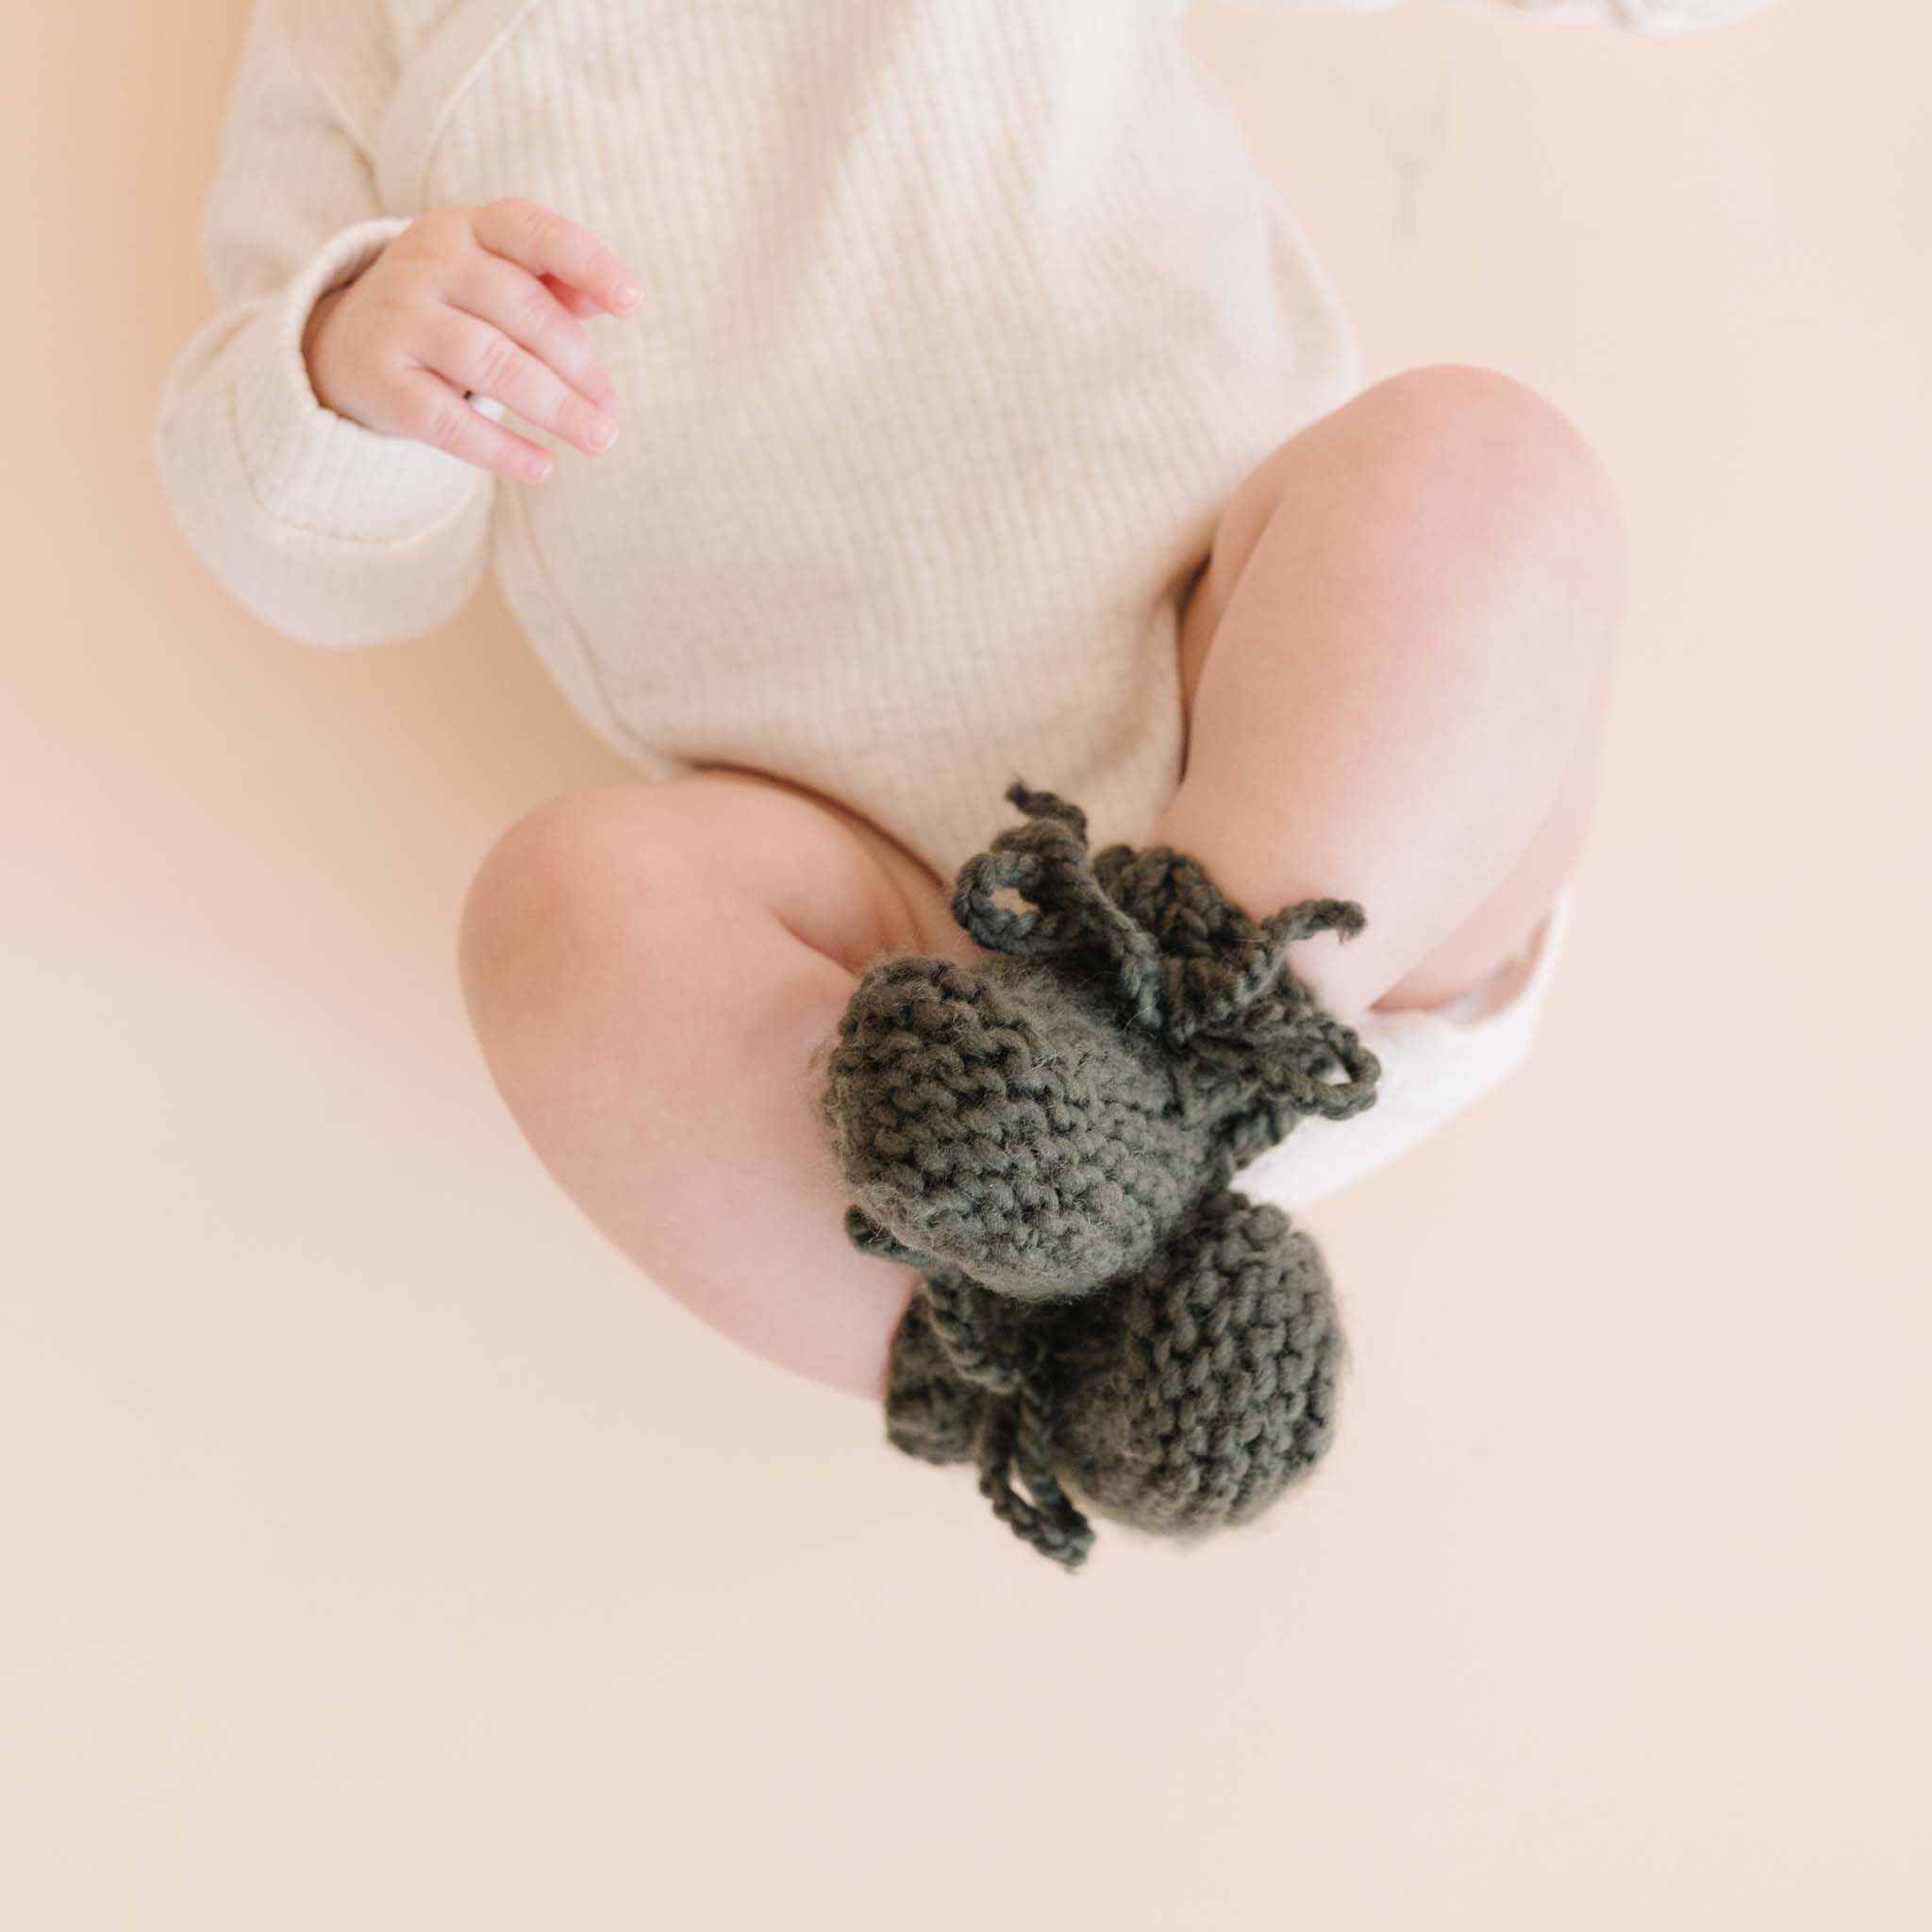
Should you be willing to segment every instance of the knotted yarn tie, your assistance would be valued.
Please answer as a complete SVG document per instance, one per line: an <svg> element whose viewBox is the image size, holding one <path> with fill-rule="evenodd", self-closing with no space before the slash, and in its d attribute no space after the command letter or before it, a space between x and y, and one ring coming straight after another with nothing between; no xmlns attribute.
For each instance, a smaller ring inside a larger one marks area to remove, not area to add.
<svg viewBox="0 0 1932 1932"><path fill-rule="evenodd" d="M1175 875L1169 848L1087 847L1087 816L1078 805L1015 780L1005 796L1028 816L1024 824L1005 829L960 869L952 908L956 920L982 947L1019 956L1086 956L1103 965L1109 993L1121 1018L1207 1070L1249 1074L1269 1099L1285 1103L1288 1112L1344 1120L1374 1103L1381 1065L1354 1029L1325 1013L1286 962L1289 946L1325 930L1353 939L1367 924L1358 903L1329 897L1296 902L1255 922L1239 909L1198 867ZM1133 914L1132 904L1157 879L1171 885L1176 876L1185 890L1169 913L1205 950L1174 949ZM1009 887L1030 904L1017 911L996 905L993 894ZM1183 1070L1176 1083L1184 1094L1194 1086Z"/></svg>
<svg viewBox="0 0 1932 1932"><path fill-rule="evenodd" d="M1116 998L1126 1005L1130 1022L1151 1031L1159 1026L1161 962L1158 941L1108 895L1093 870L1086 840L1087 819L1082 808L1054 792L1032 790L1016 780L1004 795L1028 816L1026 824L996 833L990 849L967 860L958 873L951 908L956 922L982 947L1014 956L1034 957L1101 950L1111 964ZM1009 887L1030 904L1016 911L994 904L994 893Z"/></svg>
<svg viewBox="0 0 1932 1932"><path fill-rule="evenodd" d="M930 1324L957 1373L986 1392L975 1446L981 1493L1016 1536L1068 1571L1078 1569L1093 1544L1093 1527L1064 1491L1053 1469L1053 1384L1049 1324L1024 1320L1023 1313L957 1270L934 1269L921 1285ZM1022 1496L1012 1481L1016 1471L1031 1496Z"/></svg>

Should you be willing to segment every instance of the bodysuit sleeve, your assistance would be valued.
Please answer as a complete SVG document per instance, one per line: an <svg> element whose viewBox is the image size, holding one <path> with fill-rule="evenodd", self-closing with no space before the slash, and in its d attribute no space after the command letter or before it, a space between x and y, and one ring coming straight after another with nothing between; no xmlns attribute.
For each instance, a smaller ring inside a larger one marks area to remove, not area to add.
<svg viewBox="0 0 1932 1932"><path fill-rule="evenodd" d="M425 443L379 435L323 407L309 385L300 340L312 305L326 291L353 277L408 222L380 208L366 149L345 123L341 80L325 90L302 54L304 16L319 0L257 0L227 103L221 155L200 224L200 258L217 306L169 365L151 427L151 451L169 507L189 546L239 601L272 626L299 641L325 645L370 644L412 636L445 620L468 599L486 566L492 475Z"/></svg>

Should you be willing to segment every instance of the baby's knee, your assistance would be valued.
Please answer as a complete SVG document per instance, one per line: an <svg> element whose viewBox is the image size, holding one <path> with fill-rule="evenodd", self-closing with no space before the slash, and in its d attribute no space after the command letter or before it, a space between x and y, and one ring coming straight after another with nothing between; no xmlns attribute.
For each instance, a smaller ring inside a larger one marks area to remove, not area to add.
<svg viewBox="0 0 1932 1932"><path fill-rule="evenodd" d="M458 922L458 964L464 995L479 1030L525 1023L534 1016L581 1006L601 991L635 1000L666 978L697 941L703 906L702 884L688 839L656 786L616 785L564 795L541 805L509 826L492 844L467 887Z"/></svg>
<svg viewBox="0 0 1932 1932"><path fill-rule="evenodd" d="M1351 403L1409 486L1433 495L1463 528L1525 562L1559 574L1583 596L1621 600L1625 559L1624 528L1614 485L1594 448L1567 415L1537 391L1502 372L1463 364L1430 364L1402 372L1367 388Z"/></svg>

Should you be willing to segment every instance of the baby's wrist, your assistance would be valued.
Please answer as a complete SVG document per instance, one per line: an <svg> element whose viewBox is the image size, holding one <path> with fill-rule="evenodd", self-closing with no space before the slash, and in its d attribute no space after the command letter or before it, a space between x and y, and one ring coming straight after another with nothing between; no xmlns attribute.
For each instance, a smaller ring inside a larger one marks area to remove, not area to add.
<svg viewBox="0 0 1932 1932"><path fill-rule="evenodd" d="M353 282L342 284L320 296L312 306L305 325L301 341L301 351L310 389L319 404L340 415L349 415L333 399L326 383L322 355L324 332L342 299L353 286Z"/></svg>

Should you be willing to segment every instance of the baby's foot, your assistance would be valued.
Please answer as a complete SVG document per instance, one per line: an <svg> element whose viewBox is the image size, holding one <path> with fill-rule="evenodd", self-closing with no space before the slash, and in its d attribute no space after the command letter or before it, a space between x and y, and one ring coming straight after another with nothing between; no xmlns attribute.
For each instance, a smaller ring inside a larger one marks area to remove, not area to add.
<svg viewBox="0 0 1932 1932"><path fill-rule="evenodd" d="M885 1406L888 1441L902 1452L922 1460L942 1465L969 1460L973 1456L988 1391L965 1378L948 1355L934 1329L925 1294L916 1291L905 1309L891 1344Z"/></svg>
<svg viewBox="0 0 1932 1932"><path fill-rule="evenodd" d="M846 1229L857 1245L901 1259L958 1267L993 1291L1030 1300L1071 1299L1147 1264L1191 1207L1311 1111L1341 1119L1371 1104L1379 1067L1353 1032L1320 1011L1281 958L1287 941L1325 928L1359 929L1360 908L1337 901L1306 901L1257 924L1218 891L1197 860L1170 847L1085 849L1085 814L1055 795L1014 785L1007 795L1030 817L960 869L954 915L990 956L969 960L901 954L876 961L853 991L831 1050L819 1108L853 1198ZM1017 912L994 902L1005 887L1030 902Z"/></svg>
<svg viewBox="0 0 1932 1932"><path fill-rule="evenodd" d="M1184 1127L1172 1076L1156 1041L1115 1025L1103 1007L1029 961L995 957L974 966L941 958L899 955L875 963L853 992L829 1058L821 1108L854 1202L847 1226L856 1245L900 1258L954 1265L1005 1294L1039 1301L1074 1294L1144 1261L1201 1183L1205 1148ZM881 1230L896 1244L882 1251Z"/></svg>
<svg viewBox="0 0 1932 1932"><path fill-rule="evenodd" d="M887 1437L901 1451L934 1463L977 1460L981 1491L1015 1535L1064 1568L1078 1569L1094 1541L1086 1509L1147 1532L1191 1539L1252 1520L1312 1468L1330 1441L1342 1341L1326 1269L1317 1247L1280 1209L1223 1189L1201 1201L1149 1266L1077 1303L1040 1307L991 1292L953 1270L934 1269L917 1288L894 1338L886 1404Z"/></svg>
<svg viewBox="0 0 1932 1932"><path fill-rule="evenodd" d="M1278 1208L1224 1190L1203 1200L1166 1253L1135 1278L1068 1310L1057 1335L1058 1381L1051 1462L1060 1480L1094 1512L1151 1532L1188 1536L1249 1522L1314 1465L1329 1443L1343 1342L1326 1266L1315 1243Z"/></svg>

